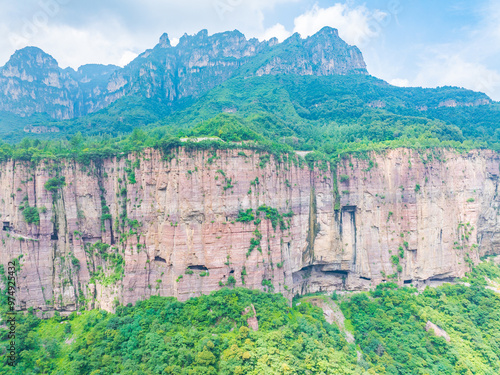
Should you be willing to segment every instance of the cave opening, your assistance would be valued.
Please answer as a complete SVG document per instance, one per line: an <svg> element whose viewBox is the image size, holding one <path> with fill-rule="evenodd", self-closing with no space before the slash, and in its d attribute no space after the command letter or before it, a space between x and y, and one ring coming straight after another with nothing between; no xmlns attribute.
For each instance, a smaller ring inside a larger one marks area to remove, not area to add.
<svg viewBox="0 0 500 375"><path fill-rule="evenodd" d="M159 262L166 263L166 260L164 258L157 256L155 256L154 260L155 262Z"/></svg>
<svg viewBox="0 0 500 375"><path fill-rule="evenodd" d="M404 284L410 284L414 281L410 279L408 280L404 280Z"/></svg>
<svg viewBox="0 0 500 375"><path fill-rule="evenodd" d="M5 221L3 223L3 231L9 231L11 230L10 223L11 222Z"/></svg>

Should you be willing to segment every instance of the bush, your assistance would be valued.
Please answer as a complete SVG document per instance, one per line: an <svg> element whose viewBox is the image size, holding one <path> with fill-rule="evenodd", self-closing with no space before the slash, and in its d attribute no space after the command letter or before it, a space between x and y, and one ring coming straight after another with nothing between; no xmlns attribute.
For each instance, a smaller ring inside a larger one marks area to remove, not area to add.
<svg viewBox="0 0 500 375"><path fill-rule="evenodd" d="M226 285L231 286L236 284L236 280L234 276L230 275L228 278Z"/></svg>
<svg viewBox="0 0 500 375"><path fill-rule="evenodd" d="M22 212L25 220L28 224L32 224L33 223L37 225L39 225L40 221L40 218L38 210L36 207L32 207L26 206Z"/></svg>
<svg viewBox="0 0 500 375"><path fill-rule="evenodd" d="M49 179L45 184L45 189L49 191L54 192L58 190L62 187L66 185L65 182L65 177L56 177Z"/></svg>
<svg viewBox="0 0 500 375"><path fill-rule="evenodd" d="M249 222L254 220L255 218L254 214L252 209L247 209L246 211L240 210L238 214L238 216L236 220L238 222Z"/></svg>

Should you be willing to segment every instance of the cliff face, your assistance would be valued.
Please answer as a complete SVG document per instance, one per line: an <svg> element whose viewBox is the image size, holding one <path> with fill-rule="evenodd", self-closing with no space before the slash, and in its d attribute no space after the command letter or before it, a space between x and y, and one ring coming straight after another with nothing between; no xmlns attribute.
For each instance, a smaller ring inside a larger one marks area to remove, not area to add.
<svg viewBox="0 0 500 375"><path fill-rule="evenodd" d="M147 98L155 98L158 102L169 104L183 98L200 96L242 70L246 76L288 73L303 75L324 75L367 74L366 67L361 53L357 47L350 46L341 39L335 29L325 28L313 36L302 40L298 34L280 44L276 39L260 42L255 38L248 40L238 30L210 35L205 29L192 36L184 35L176 46L171 46L168 35L164 34L157 45L141 54L125 67L94 65L84 65L76 71L70 68L61 69L54 58L35 47L28 47L16 52L5 66L0 68L0 110L26 116L44 111L56 119L68 119L92 113L107 106L124 96L137 95Z"/></svg>
<svg viewBox="0 0 500 375"><path fill-rule="evenodd" d="M462 276L481 255L500 252L500 235L498 185L500 157L492 151L473 152L463 155L448 151L424 153L401 149L343 161L334 172L320 166L312 170L298 161L280 161L246 150L181 152L166 157L156 150L146 150L142 155L106 160L99 165L81 165L74 162L47 162L37 165L10 161L0 166L0 211L4 230L0 232L0 260L5 265L14 258L20 259L17 299L20 308L69 311L85 306L112 309L114 303L128 303L152 295L175 296L182 300L218 289L222 284L276 291L290 297L299 292L368 289L383 281L420 284ZM26 222L31 207L38 207L40 224ZM56 178L65 177L65 185L60 184Z"/></svg>

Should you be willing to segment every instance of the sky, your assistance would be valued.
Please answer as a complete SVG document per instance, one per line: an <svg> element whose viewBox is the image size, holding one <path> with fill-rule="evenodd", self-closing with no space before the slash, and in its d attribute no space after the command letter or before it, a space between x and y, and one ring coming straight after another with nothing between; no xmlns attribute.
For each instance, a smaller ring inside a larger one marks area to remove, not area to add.
<svg viewBox="0 0 500 375"><path fill-rule="evenodd" d="M15 51L26 46L37 46L54 57L62 68L69 66L75 68L90 63L125 65L143 51L156 45L160 36L166 31L174 45L184 33L192 35L206 28L210 34L237 29L247 36L262 40L277 37L281 42L296 31L304 38L315 33L325 26L337 28L341 37L351 45L357 45L363 53L370 74L383 79L394 85L432 87L448 85L463 87L486 93L495 100L500 101L500 1L496 0L365 0L330 1L326 0L88 0L24 0L19 2L2 0L0 6L0 66L4 65Z"/></svg>

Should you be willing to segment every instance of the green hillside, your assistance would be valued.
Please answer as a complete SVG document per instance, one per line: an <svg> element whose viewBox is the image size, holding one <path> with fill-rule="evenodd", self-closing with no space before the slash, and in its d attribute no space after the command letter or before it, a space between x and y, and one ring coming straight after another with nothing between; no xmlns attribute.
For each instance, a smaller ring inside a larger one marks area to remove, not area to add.
<svg viewBox="0 0 500 375"><path fill-rule="evenodd" d="M187 136L219 136L224 140L236 141L252 139L275 144L290 150L316 150L332 158L344 152L379 149L390 147L452 147L457 149L486 148L499 149L500 135L500 113L498 103L469 106L470 103L488 102L487 95L462 89L446 87L436 89L404 88L395 87L373 77L361 75L320 77L284 75L245 78L240 76L225 82L198 99L185 100L171 106L162 105L153 98L127 97L94 114L74 120L61 122L45 122L40 114L34 124L59 128L59 133L27 134L21 130L29 121L20 117L17 126L14 115L1 115L0 132L4 140L18 143L24 137L23 141L12 149L7 143L0 147L1 157L29 160L34 154L36 158L80 155L82 150L102 156L161 144L169 139ZM440 107L441 103L452 100L463 105L456 107ZM71 141L77 133L84 137L76 143Z"/></svg>

